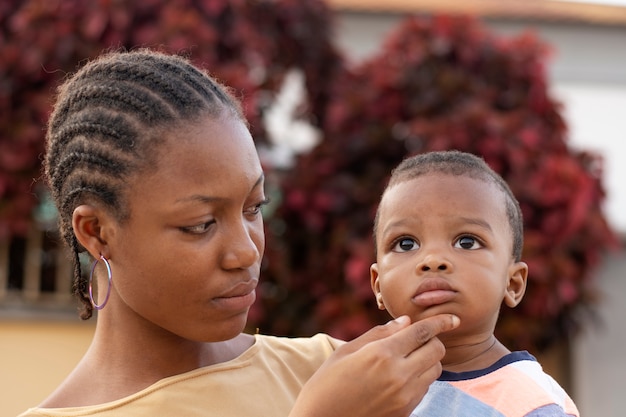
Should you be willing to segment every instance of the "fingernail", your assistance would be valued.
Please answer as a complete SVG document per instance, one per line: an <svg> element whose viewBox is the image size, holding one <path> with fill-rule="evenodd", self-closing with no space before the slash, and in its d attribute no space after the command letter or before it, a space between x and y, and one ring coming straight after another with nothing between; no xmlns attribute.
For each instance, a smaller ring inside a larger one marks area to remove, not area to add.
<svg viewBox="0 0 626 417"><path fill-rule="evenodd" d="M460 319L459 317L455 315L451 315L452 321L454 328L458 327L460 324Z"/></svg>

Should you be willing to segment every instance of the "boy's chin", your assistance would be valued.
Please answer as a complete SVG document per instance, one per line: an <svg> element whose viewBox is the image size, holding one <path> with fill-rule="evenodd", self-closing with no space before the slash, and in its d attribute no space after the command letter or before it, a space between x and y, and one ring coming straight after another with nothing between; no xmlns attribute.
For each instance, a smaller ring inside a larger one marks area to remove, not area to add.
<svg viewBox="0 0 626 417"><path fill-rule="evenodd" d="M414 312L406 313L411 319L411 322L416 322L424 319L442 314L455 314L449 309L444 306L435 306L425 310L418 313Z"/></svg>

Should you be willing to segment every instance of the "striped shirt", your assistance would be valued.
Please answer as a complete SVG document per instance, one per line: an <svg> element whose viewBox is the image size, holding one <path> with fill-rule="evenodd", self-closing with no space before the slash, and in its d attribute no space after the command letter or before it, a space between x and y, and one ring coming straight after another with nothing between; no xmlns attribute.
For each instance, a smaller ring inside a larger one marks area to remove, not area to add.
<svg viewBox="0 0 626 417"><path fill-rule="evenodd" d="M425 397L412 413L410 417L566 417L580 417L576 405L559 384L549 375L544 372L534 356L525 351L518 351L507 355L489 367L481 370L458 373L443 371L441 377L431 385Z"/></svg>

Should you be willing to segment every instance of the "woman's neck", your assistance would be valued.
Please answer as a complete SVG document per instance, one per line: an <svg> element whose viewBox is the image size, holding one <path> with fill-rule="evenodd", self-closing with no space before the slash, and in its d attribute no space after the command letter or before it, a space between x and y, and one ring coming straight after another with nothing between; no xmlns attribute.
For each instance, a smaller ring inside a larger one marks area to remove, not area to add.
<svg viewBox="0 0 626 417"><path fill-rule="evenodd" d="M127 325L120 325L113 328L103 320L97 324L92 343L84 356L77 366L64 382L41 406L48 407L62 407L95 405L120 399L140 391L164 378L185 373L202 367L233 360L254 344L254 337L243 333L229 340L211 343L197 342L182 339L172 334L140 331L130 331Z"/></svg>
<svg viewBox="0 0 626 417"><path fill-rule="evenodd" d="M106 358L107 368L119 368L127 377L130 373L129 369L134 368L137 375L156 380L190 371L198 368L228 361L237 357L254 343L253 337L246 334L240 333L227 340L212 342L204 342L186 339L160 327L142 322L137 325L133 325L132 320L127 320L125 324L120 323L113 326L105 320L98 323L92 344L88 353L97 358Z"/></svg>

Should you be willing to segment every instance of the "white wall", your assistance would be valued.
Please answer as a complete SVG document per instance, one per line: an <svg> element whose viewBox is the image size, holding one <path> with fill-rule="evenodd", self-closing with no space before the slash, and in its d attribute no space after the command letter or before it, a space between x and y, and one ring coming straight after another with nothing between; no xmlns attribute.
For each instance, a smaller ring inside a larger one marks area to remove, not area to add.
<svg viewBox="0 0 626 417"><path fill-rule="evenodd" d="M622 233L626 233L626 189L623 182L626 176L626 84L560 82L556 82L553 88L554 95L565 104L564 114L571 132L570 136L571 146L598 152L603 156L605 167L604 185L607 195L605 210L607 217L614 228Z"/></svg>
<svg viewBox="0 0 626 417"><path fill-rule="evenodd" d="M626 268L626 254L622 252L608 255L598 277L603 293L603 299L598 308L599 322L594 326L590 326L573 346L574 367L573 368L574 396L582 416L623 417L626 404L626 395L624 395L624 375L626 371L626 364L623 358L623 349L626 344L626 334L624 320L626 313L623 299L626 292L626 280L623 275Z"/></svg>

